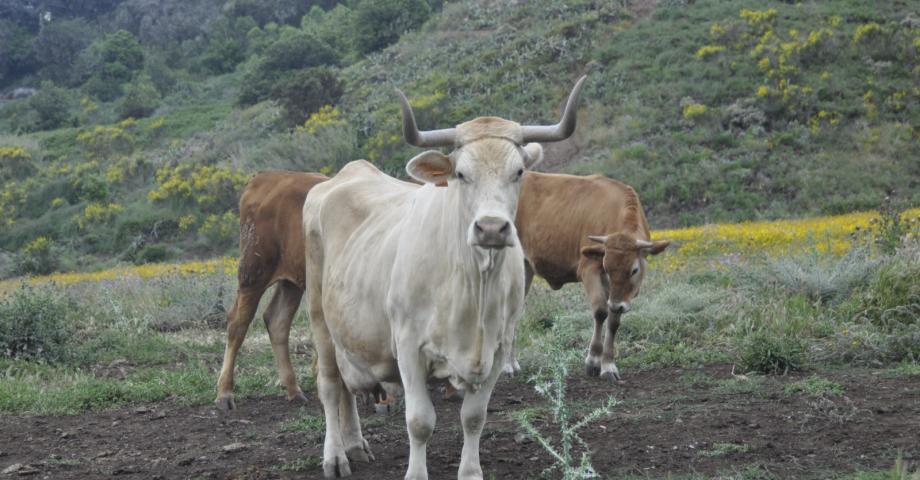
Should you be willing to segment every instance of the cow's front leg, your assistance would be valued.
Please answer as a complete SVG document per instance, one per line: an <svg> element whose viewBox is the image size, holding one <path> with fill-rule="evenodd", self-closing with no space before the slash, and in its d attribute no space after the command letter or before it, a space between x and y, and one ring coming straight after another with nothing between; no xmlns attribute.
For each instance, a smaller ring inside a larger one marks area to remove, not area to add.
<svg viewBox="0 0 920 480"><path fill-rule="evenodd" d="M426 454L427 444L433 433L436 421L436 414L427 389L427 372L424 364L420 358L420 352L409 348L398 351L398 363L405 393L406 420L410 443L409 463L405 479L410 480L424 480L428 479L426 460Z"/></svg>
<svg viewBox="0 0 920 480"><path fill-rule="evenodd" d="M595 310L594 315L594 330L592 338L589 345L588 353L585 360L586 370L586 374L591 377L598 377L601 373L602 368L603 340L604 337L603 326L608 314L606 307L600 310Z"/></svg>
<svg viewBox="0 0 920 480"><path fill-rule="evenodd" d="M486 420L488 403L500 373L500 369L496 366L485 382L476 392L467 391L461 409L461 421L464 434L464 441L462 449L460 467L458 473L458 480L481 480L483 475L480 463L479 451L481 434ZM496 355L494 365L498 365L499 360L505 356L499 351Z"/></svg>
<svg viewBox="0 0 920 480"><path fill-rule="evenodd" d="M582 281L593 312L594 326L594 331L585 361L587 376L596 377L601 375L603 346L603 325L608 316L607 299L608 293L603 280L603 269L599 264L591 263L582 268Z"/></svg>
<svg viewBox="0 0 920 480"><path fill-rule="evenodd" d="M611 312L607 324L608 328L604 340L600 372L601 377L613 381L620 381L621 377L617 367L614 362L617 355L615 339L620 323L621 314Z"/></svg>

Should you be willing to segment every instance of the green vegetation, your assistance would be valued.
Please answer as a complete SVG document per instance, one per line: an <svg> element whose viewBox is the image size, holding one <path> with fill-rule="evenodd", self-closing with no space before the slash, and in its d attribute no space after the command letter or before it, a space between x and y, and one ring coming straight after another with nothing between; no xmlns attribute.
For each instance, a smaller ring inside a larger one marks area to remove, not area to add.
<svg viewBox="0 0 920 480"><path fill-rule="evenodd" d="M63 9L48 5L50 16L37 23L26 2L11 1L0 39L0 94L21 86L38 88L32 97L0 102L0 149L23 149L29 157L9 162L0 155L0 250L14 257L40 236L56 245L54 270L87 269L117 261L134 262L148 243L164 246L154 258L206 257L234 250L236 233L224 234L212 225L235 214L237 193L253 172L271 167L333 173L351 159L367 158L397 176L415 149L402 142L394 86L407 92L423 128L450 126L478 115L493 114L529 123L554 121L562 97L580 71L590 74L571 156L552 156L544 167L576 173L604 173L636 186L654 227L842 212L875 207L889 194L891 209L920 204L916 187L920 112L916 79L919 57L915 2L874 6L842 0L817 4L733 1L662 2L649 9L645 3L541 0L503 5L479 0L293 1L206 0L201 2L168 1L168 8L150 8L149 0L115 0ZM233 172L233 181L203 179L205 189L219 182L221 193L205 206L189 200L204 194L197 185L173 198L162 198L164 173L202 170L218 176ZM890 234L882 247L891 253L906 225L881 222ZM664 364L674 360L650 351L648 360ZM4 269L0 274L35 273L27 269Z"/></svg>
<svg viewBox="0 0 920 480"><path fill-rule="evenodd" d="M733 453L747 453L750 449L750 445L745 444L727 443L715 443L710 450L701 450L700 454L704 456L716 457L717 456L722 456Z"/></svg>
<svg viewBox="0 0 920 480"><path fill-rule="evenodd" d="M843 387L839 384L833 381L818 376L815 376L793 383L786 385L784 390L787 395L802 394L809 396L842 396L844 393Z"/></svg>

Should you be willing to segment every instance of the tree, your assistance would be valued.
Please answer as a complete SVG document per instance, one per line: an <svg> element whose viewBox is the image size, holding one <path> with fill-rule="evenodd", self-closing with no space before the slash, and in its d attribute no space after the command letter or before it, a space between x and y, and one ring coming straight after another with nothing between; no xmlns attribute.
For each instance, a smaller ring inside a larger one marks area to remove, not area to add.
<svg viewBox="0 0 920 480"><path fill-rule="evenodd" d="M120 118L142 118L151 115L157 107L160 97L159 93L148 75L138 75L136 80L127 86L119 111Z"/></svg>
<svg viewBox="0 0 920 480"><path fill-rule="evenodd" d="M95 42L80 56L78 70L91 74L89 79L84 86L85 90L91 95L105 101L113 100L122 94L122 84L132 79L135 73L144 66L144 56L143 51L139 43L131 33L124 30L120 30Z"/></svg>
<svg viewBox="0 0 920 480"><path fill-rule="evenodd" d="M33 72L36 65L34 54L29 44L31 38L27 30L6 19L0 19L0 88L8 84L13 80Z"/></svg>
<svg viewBox="0 0 920 480"><path fill-rule="evenodd" d="M36 94L29 98L28 103L30 109L37 113L37 121L33 128L37 130L47 130L60 127L71 120L70 107L71 99L66 90L62 88L55 86L53 82L46 81L41 83L41 88Z"/></svg>
<svg viewBox="0 0 920 480"><path fill-rule="evenodd" d="M35 58L40 68L41 77L63 84L74 82L73 65L79 53L90 44L94 36L93 28L85 21L81 19L56 20L46 24L32 44Z"/></svg>
<svg viewBox="0 0 920 480"><path fill-rule="evenodd" d="M320 66L288 72L274 84L270 93L271 99L275 101L283 108L285 118L291 126L303 124L310 114L317 111L325 105L333 105L337 103L343 92L341 84L334 69L324 66Z"/></svg>
<svg viewBox="0 0 920 480"><path fill-rule="evenodd" d="M355 7L355 21L352 27L355 38L355 45L360 53L364 54L380 50L394 42L405 32L419 27L428 19L431 13L431 8L428 2L424 0L361 0Z"/></svg>
<svg viewBox="0 0 920 480"><path fill-rule="evenodd" d="M272 89L280 77L284 76L285 72L304 69L322 65L333 65L338 61L338 57L331 47L310 33L288 27L277 40L266 49L264 56L257 60L250 62L242 81L238 100L242 105L252 104L270 98Z"/></svg>

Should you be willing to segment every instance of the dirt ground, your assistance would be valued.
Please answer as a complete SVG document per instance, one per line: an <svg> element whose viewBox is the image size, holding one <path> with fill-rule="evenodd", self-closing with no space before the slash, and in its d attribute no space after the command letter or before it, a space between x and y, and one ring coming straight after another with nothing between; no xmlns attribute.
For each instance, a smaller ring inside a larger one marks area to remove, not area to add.
<svg viewBox="0 0 920 480"><path fill-rule="evenodd" d="M920 377L891 377L872 370L825 372L821 375L842 384L845 394L840 397L812 397L784 394L783 386L808 374L735 382L720 388L717 381L732 378L730 365L715 365L700 369L664 369L625 373L627 382L615 385L575 375L569 382L569 397L585 411L612 394L621 402L610 416L584 429L583 436L593 450L593 464L604 477L631 475L663 478L671 474L724 474L757 468L779 478L826 478L835 473L891 468L899 451L907 461L920 462ZM0 471L13 470L0 478L110 478L143 479L202 478L264 479L275 478L321 478L322 435L284 429L286 424L304 414L321 415L320 403L309 393L310 401L304 408L277 397L239 399L237 410L225 415L210 406L183 407L167 402L74 416L2 416L0 420ZM483 433L481 456L485 476L501 479L537 478L550 463L550 457L535 443L523 437L510 412L543 404L532 388L520 380L501 379L491 401L489 421ZM409 455L403 414L373 415L364 407L365 434L377 458L373 464L352 464L353 478L402 478ZM431 479L455 478L463 436L459 424L459 404L435 399L439 424L427 451ZM720 450L716 444L737 444L735 451ZM537 422L545 431L553 431L545 422Z"/></svg>

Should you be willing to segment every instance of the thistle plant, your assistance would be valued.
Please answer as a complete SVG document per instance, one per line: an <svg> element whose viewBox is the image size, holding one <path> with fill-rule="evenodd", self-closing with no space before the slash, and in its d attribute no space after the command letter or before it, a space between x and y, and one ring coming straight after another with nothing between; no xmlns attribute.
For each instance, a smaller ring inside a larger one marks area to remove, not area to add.
<svg viewBox="0 0 920 480"><path fill-rule="evenodd" d="M590 461L590 448L577 432L596 420L608 415L617 402L613 397L608 397L605 403L579 418L577 408L566 399L566 381L569 371L569 366L577 362L580 351L564 347L572 343L565 341L566 336L558 323L553 329L553 334L544 347L545 357L538 372L528 380L535 385L537 393L548 400L553 423L559 432L545 435L538 430L533 422L533 410L518 412L514 416L525 432L529 435L553 457L554 464L544 472L544 475L558 469L563 480L600 478Z"/></svg>

